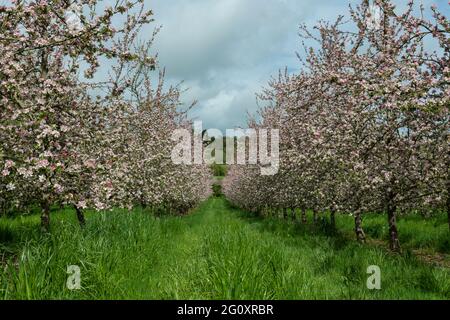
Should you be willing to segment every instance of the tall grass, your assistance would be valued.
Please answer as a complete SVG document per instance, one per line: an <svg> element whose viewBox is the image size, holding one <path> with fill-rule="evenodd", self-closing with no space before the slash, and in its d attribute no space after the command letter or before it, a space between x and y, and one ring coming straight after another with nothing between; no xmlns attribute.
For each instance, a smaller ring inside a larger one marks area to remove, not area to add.
<svg viewBox="0 0 450 320"><path fill-rule="evenodd" d="M225 177L227 173L227 166L223 164L214 164L211 166L213 173L213 175L216 177Z"/></svg>
<svg viewBox="0 0 450 320"><path fill-rule="evenodd" d="M400 242L406 250L419 249L430 252L437 252L445 254L450 254L450 231L449 233L447 218L445 214L439 214L431 217L425 218L418 214L410 214L412 215L399 216L397 223L399 234ZM364 230L369 237L389 241L389 232L386 214L367 214L363 216L363 224ZM353 218L349 216L342 216L338 221L338 229L353 233Z"/></svg>
<svg viewBox="0 0 450 320"><path fill-rule="evenodd" d="M380 247L357 244L343 233L330 235L325 228L306 226L296 223L289 223L276 219L259 219L232 207L222 198L210 198L188 217L155 217L148 211L137 209L131 212L119 211L87 214L87 226L81 230L72 211L68 210L54 214L51 235L42 235L39 231L39 219L35 216L0 219L1 262L0 281L0 296L5 299L383 299L450 299L450 269L425 264L409 253L394 255ZM381 269L382 289L373 291L366 288L367 268L371 265L378 265ZM81 290L69 290L66 286L68 265L78 265L81 269ZM405 220L403 228L415 232L419 229L428 233L433 224L416 227L423 222ZM419 235L420 243L428 243L425 235ZM345 223L346 217L339 217L338 224Z"/></svg>

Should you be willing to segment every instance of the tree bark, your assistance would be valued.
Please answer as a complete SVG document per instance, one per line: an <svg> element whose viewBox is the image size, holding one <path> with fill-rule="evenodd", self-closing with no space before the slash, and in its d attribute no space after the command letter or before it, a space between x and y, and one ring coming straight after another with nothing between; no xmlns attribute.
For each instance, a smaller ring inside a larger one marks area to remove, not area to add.
<svg viewBox="0 0 450 320"><path fill-rule="evenodd" d="M446 205L447 215L448 221L449 231L450 233L450 171L448 168L450 168L450 151L448 151L447 155L447 194Z"/></svg>
<svg viewBox="0 0 450 320"><path fill-rule="evenodd" d="M447 193L446 206L448 222L449 231L450 233L450 178L448 178L447 183Z"/></svg>
<svg viewBox="0 0 450 320"><path fill-rule="evenodd" d="M301 218L302 224L306 224L307 223L306 210L307 209L303 209L301 213Z"/></svg>
<svg viewBox="0 0 450 320"><path fill-rule="evenodd" d="M355 214L355 232L357 240L357 241L362 243L365 242L366 238L365 234L362 227L362 218L361 213L358 209Z"/></svg>
<svg viewBox="0 0 450 320"><path fill-rule="evenodd" d="M389 225L390 245L390 249L395 252L400 252L401 250L400 244L398 236L398 231L396 223L396 207L393 201L394 200L394 196L392 192L390 192L388 196L387 207L388 221Z"/></svg>
<svg viewBox="0 0 450 320"><path fill-rule="evenodd" d="M333 230L337 229L336 228L336 220L335 215L336 213L334 209L331 209L330 214L330 223Z"/></svg>
<svg viewBox="0 0 450 320"><path fill-rule="evenodd" d="M41 204L41 228L42 232L48 233L50 229L50 205L48 201L43 201Z"/></svg>
<svg viewBox="0 0 450 320"><path fill-rule="evenodd" d="M84 227L86 223L84 214L82 210L83 209L81 209L76 206L73 207L75 208L78 221L81 227Z"/></svg>
<svg viewBox="0 0 450 320"><path fill-rule="evenodd" d="M449 231L450 233L450 197L448 197L447 200L447 215L448 221Z"/></svg>
<svg viewBox="0 0 450 320"><path fill-rule="evenodd" d="M447 214L448 218L447 216L448 220L449 231L450 233L450 205L449 203L450 201L447 201Z"/></svg>

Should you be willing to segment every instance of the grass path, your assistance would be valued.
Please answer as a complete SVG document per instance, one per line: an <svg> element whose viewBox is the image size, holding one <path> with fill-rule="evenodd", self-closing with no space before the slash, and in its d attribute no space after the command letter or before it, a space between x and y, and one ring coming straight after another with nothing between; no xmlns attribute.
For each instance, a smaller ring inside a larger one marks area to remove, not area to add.
<svg viewBox="0 0 450 320"><path fill-rule="evenodd" d="M50 236L42 236L38 231L38 220L34 217L15 219L0 219L0 233L4 250L15 252L0 269L0 298L37 299L45 298L96 299L290 299L416 299L450 299L450 269L423 264L412 255L393 256L382 248L360 245L338 234L330 236L320 228L272 219L259 219L233 208L222 198L212 198L202 204L189 216L156 218L145 211L99 213L88 213L88 225L83 231L78 227L72 213L64 212L54 214L53 229ZM80 265L82 290L71 291L66 288L67 265ZM370 264L381 267L382 289L373 291L366 288L367 268Z"/></svg>

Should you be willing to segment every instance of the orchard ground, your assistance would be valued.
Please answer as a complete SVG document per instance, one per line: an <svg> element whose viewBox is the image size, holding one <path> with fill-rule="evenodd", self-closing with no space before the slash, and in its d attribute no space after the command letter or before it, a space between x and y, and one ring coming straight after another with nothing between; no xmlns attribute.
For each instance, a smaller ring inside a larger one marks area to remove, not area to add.
<svg viewBox="0 0 450 320"><path fill-rule="evenodd" d="M79 226L72 209L54 210L50 235L40 232L39 215L0 218L0 297L4 299L450 299L450 238L445 215L428 218L409 216L399 219L400 235L403 247L403 254L392 254L387 249L387 230L384 215L365 215L364 226L369 239L367 244L359 244L353 239L353 218L341 215L337 217L338 232L331 231L325 217L316 225L311 224L311 215L307 225L275 218L262 219L233 207L223 197L212 197L188 215L182 217L168 216L158 217L143 209L97 213L87 212L87 223L84 229ZM68 265L78 265L81 270L81 290L71 290L66 287ZM366 283L368 276L366 268L375 264L381 268L381 290L368 290Z"/></svg>

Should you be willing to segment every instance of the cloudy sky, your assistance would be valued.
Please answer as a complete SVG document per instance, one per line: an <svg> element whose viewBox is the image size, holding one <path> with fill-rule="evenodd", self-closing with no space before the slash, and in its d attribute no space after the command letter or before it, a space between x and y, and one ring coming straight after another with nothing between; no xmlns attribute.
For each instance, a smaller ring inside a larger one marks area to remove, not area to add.
<svg viewBox="0 0 450 320"><path fill-rule="evenodd" d="M160 64L166 68L168 82L174 84L184 81L182 86L189 90L182 96L185 103L198 99L198 103L190 116L203 121L204 128L218 128L222 130L246 125L246 112L254 113L257 108L255 93L260 92L262 87L266 85L271 76L277 75L278 70L287 67L290 72L295 72L299 66L295 53L302 50L297 34L299 24L304 23L311 26L319 19L334 19L340 14L347 14L349 3L356 4L360 0L169 0L153 0L149 3L155 14L156 25L163 25L155 43L155 49L159 54ZM421 0L427 6L435 3L445 10L450 9L447 0ZM406 4L407 0L397 0L398 5Z"/></svg>

